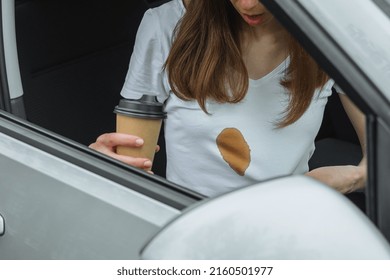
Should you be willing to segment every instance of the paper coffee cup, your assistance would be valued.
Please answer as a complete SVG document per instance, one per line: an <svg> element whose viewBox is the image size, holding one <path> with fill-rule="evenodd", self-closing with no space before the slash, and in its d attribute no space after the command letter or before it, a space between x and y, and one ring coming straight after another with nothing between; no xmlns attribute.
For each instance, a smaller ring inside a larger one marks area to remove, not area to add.
<svg viewBox="0 0 390 280"><path fill-rule="evenodd" d="M116 152L121 155L136 157L148 158L153 162L155 151L161 128L162 120L166 118L166 114L163 110L163 105L156 100L156 97L144 95L141 99L136 100L128 99L121 99L117 107L116 105L114 112L117 114L116 129L117 133L123 133L141 137L144 141L144 145L141 147L135 148L124 146L118 146Z"/></svg>

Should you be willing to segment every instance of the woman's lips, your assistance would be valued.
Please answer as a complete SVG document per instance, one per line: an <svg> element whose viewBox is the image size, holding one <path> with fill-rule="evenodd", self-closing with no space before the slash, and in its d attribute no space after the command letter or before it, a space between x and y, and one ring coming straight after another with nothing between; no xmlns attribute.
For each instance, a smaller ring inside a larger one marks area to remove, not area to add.
<svg viewBox="0 0 390 280"><path fill-rule="evenodd" d="M257 25L261 23L263 19L263 18L262 14L258 15L253 15L243 14L243 17L246 22L250 25Z"/></svg>

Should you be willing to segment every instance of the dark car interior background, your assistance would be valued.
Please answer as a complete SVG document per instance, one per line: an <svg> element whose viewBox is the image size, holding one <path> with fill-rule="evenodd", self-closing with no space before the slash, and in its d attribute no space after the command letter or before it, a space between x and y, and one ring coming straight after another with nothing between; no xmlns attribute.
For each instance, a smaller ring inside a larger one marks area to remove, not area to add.
<svg viewBox="0 0 390 280"><path fill-rule="evenodd" d="M145 10L169 1L123 0L104 1L100 0L73 0L63 1L41 0L15 0L17 46L24 94L24 103L27 120L49 130L86 145L92 143L99 134L115 131L115 117L113 110L119 99L119 94L124 81L138 26ZM358 164L361 156L361 152L357 137L342 107L337 94L333 94L327 105L322 126L317 138L317 149L310 162L310 168L336 164ZM156 156L154 167L155 174L165 177L165 154L163 149ZM364 193L354 193L347 196L363 210L365 210ZM164 148L164 139L160 136L159 144Z"/></svg>

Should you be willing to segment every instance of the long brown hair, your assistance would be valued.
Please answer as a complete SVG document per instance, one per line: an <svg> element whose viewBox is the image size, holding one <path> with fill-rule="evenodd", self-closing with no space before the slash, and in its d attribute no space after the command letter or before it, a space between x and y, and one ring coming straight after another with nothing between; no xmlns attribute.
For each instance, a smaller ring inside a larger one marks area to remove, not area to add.
<svg viewBox="0 0 390 280"><path fill-rule="evenodd" d="M171 50L164 67L167 69L169 82L174 93L183 100L197 100L201 108L206 112L206 100L210 99L222 103L238 103L244 98L248 90L249 78L247 70L242 58L239 35L243 25L240 17L230 2L226 0L195 0L190 2L183 17L176 27ZM278 127L286 127L299 119L309 106L315 90L325 84L328 78L315 62L290 35L288 46L290 62L285 79L280 82L290 92L290 100L282 120L278 123Z"/></svg>

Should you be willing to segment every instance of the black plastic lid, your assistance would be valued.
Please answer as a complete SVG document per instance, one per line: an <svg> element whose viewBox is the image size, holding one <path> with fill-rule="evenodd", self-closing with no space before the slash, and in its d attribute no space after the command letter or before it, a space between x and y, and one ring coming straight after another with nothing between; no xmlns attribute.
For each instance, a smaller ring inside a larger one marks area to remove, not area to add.
<svg viewBox="0 0 390 280"><path fill-rule="evenodd" d="M143 118L150 119L166 119L166 114L163 110L163 104L158 102L156 96L144 95L140 99L136 100L130 99L121 99L118 105L114 108L114 113L119 114L125 115L133 117Z"/></svg>

